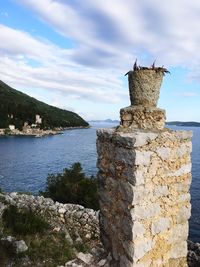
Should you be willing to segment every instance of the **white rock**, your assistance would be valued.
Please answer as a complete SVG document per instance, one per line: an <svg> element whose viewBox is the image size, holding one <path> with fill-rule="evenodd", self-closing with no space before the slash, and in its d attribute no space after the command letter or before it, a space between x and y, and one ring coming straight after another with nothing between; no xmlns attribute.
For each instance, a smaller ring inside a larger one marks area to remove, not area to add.
<svg viewBox="0 0 200 267"><path fill-rule="evenodd" d="M150 163L150 159L153 152L149 151L141 151L143 152L136 150L135 153L135 165L139 165L148 166Z"/></svg>
<svg viewBox="0 0 200 267"><path fill-rule="evenodd" d="M167 176L173 176L177 177L191 172L191 168L192 166L190 162L189 164L185 165L184 164L181 168L174 172L168 173Z"/></svg>
<svg viewBox="0 0 200 267"><path fill-rule="evenodd" d="M179 224L170 229L170 234L168 238L168 241L173 244L181 242L187 240L188 234L189 229L188 222L187 222L183 224Z"/></svg>
<svg viewBox="0 0 200 267"><path fill-rule="evenodd" d="M85 263L87 264L91 263L91 262L93 258L92 254L89 253L85 254L81 252L79 252L76 256L77 258L81 260Z"/></svg>
<svg viewBox="0 0 200 267"><path fill-rule="evenodd" d="M133 258L135 262L142 258L144 255L152 249L153 249L154 243L152 239L143 238L139 240L136 240L134 243L135 248L134 255L134 257Z"/></svg>
<svg viewBox="0 0 200 267"><path fill-rule="evenodd" d="M167 186L163 185L164 186L156 186L155 190L154 191L154 196L157 197L161 197L166 195L169 194L169 190Z"/></svg>
<svg viewBox="0 0 200 267"><path fill-rule="evenodd" d="M66 211L66 209L64 208L59 208L58 212L61 214L64 214Z"/></svg>
<svg viewBox="0 0 200 267"><path fill-rule="evenodd" d="M178 197L179 202L184 202L188 201L189 203L190 199L191 198L189 193L187 193L185 194L179 195L179 199Z"/></svg>
<svg viewBox="0 0 200 267"><path fill-rule="evenodd" d="M105 265L106 263L106 259L102 259L97 263L98 267L99 265L100 267Z"/></svg>
<svg viewBox="0 0 200 267"><path fill-rule="evenodd" d="M141 185L145 183L144 178L145 178L145 174L144 169L142 170L138 170L138 169L134 172L135 184L137 185Z"/></svg>
<svg viewBox="0 0 200 267"><path fill-rule="evenodd" d="M186 206L181 207L177 215L177 223L184 223L190 218L191 214L191 205L192 204L188 203L188 207Z"/></svg>
<svg viewBox="0 0 200 267"><path fill-rule="evenodd" d="M156 151L158 155L162 160L166 160L170 157L170 153L171 149L166 147L158 147Z"/></svg>
<svg viewBox="0 0 200 267"><path fill-rule="evenodd" d="M137 133L135 136L136 140L135 141L134 147L137 147L145 145L156 138L158 135L157 133L153 133L149 132L151 133L139 132L141 133Z"/></svg>
<svg viewBox="0 0 200 267"><path fill-rule="evenodd" d="M163 218L161 218L158 220L152 223L151 230L153 235L157 234L158 233L166 231L169 228L170 224L170 220L167 218L161 217Z"/></svg>
<svg viewBox="0 0 200 267"><path fill-rule="evenodd" d="M141 219L145 219L153 217L160 214L161 210L160 205L157 203L150 203L150 204L142 206L135 206L135 207L131 209L131 215L133 220Z"/></svg>
<svg viewBox="0 0 200 267"><path fill-rule="evenodd" d="M137 221L135 221L133 225L132 232L133 230L133 239L135 239L137 237L141 237L143 236L145 232L145 228L142 223L141 223Z"/></svg>
<svg viewBox="0 0 200 267"><path fill-rule="evenodd" d="M181 145L181 146L176 149L176 153L178 157L181 157L187 153L191 153L192 151L192 145L190 141L189 143Z"/></svg>
<svg viewBox="0 0 200 267"><path fill-rule="evenodd" d="M171 258L176 258L174 259L184 257L186 258L187 256L187 242L185 241L181 242L179 242L174 245L171 250L170 255Z"/></svg>
<svg viewBox="0 0 200 267"><path fill-rule="evenodd" d="M28 246L26 244L24 240L19 240L21 241L16 241L15 240L14 245L16 252L17 253L21 253L28 250Z"/></svg>
<svg viewBox="0 0 200 267"><path fill-rule="evenodd" d="M76 260L76 259L69 261L65 263L65 267L71 267L74 262L75 264Z"/></svg>

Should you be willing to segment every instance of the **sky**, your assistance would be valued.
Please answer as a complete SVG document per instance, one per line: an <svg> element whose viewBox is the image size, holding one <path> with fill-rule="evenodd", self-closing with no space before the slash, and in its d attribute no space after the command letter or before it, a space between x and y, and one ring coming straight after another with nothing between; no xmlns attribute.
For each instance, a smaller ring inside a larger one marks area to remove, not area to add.
<svg viewBox="0 0 200 267"><path fill-rule="evenodd" d="M47 103L58 107L76 112L86 120L113 119L119 119L119 109L130 105L127 78L124 74L131 69L136 58L140 65L150 66L156 59L156 66L165 66L172 74L165 75L161 91L158 107L166 109L167 121L177 120L188 121L200 121L200 6L200 0L169 0L165 1L155 0L68 0L0 0L0 79L16 89Z"/></svg>

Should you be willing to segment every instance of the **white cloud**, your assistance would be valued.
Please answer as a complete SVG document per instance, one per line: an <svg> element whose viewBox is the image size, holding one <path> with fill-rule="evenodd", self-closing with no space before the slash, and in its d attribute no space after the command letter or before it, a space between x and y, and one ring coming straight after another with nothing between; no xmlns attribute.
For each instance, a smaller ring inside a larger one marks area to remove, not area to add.
<svg viewBox="0 0 200 267"><path fill-rule="evenodd" d="M83 64L95 66L95 63L100 65L109 67L110 64L123 69L136 55L145 63L152 59L156 58L159 63L170 65L176 65L181 64L192 65L191 61L198 62L199 58L197 55L200 39L200 34L199 29L200 19L199 15L200 9L200 2L194 0L190 1L184 0L169 0L164 2L157 0L144 0L140 1L132 0L109 0L105 1L99 0L54 1L50 0L43 0L42 3L38 0L20 0L20 2L32 9L42 19L60 33L73 39L79 48L73 51L75 60Z"/></svg>
<svg viewBox="0 0 200 267"><path fill-rule="evenodd" d="M80 66L79 64L73 62L69 59L65 59L70 52L70 51L62 49L54 45L32 37L31 35L21 31L12 29L2 25L0 25L0 34L4 41L0 43L0 76L2 80L17 86L25 86L33 88L43 88L52 91L59 91L62 95L67 94L69 97L83 99L88 99L92 101L100 101L117 102L125 95L122 91L122 83L118 77L109 71L98 70ZM37 68L34 66L32 60L35 60L38 64ZM16 40L20 40L17 43Z"/></svg>
<svg viewBox="0 0 200 267"><path fill-rule="evenodd" d="M169 67L183 66L187 69L193 71L189 78L200 81L200 55L199 51L200 35L199 27L200 23L200 2L193 0L170 0L166 1L154 0L143 0L139 1L133 0L94 0L75 0L71 1L57 0L15 0L20 4L30 9L43 23L47 23L53 30L72 41L75 47L64 49L41 37L33 37L30 33L0 25L0 34L3 42L0 42L0 78L18 88L22 87L43 88L51 92L55 92L56 97L63 96L72 101L85 100L96 102L118 103L127 98L128 90L123 88L122 75L128 71L136 57L139 59L139 64L145 64L149 65L156 59L157 64ZM182 95L189 96L194 96L193 92L183 92Z"/></svg>

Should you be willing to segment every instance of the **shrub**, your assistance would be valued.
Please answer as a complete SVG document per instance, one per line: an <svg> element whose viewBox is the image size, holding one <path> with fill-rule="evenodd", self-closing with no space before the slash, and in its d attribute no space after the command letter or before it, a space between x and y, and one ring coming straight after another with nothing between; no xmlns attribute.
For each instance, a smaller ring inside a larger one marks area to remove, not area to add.
<svg viewBox="0 0 200 267"><path fill-rule="evenodd" d="M19 211L16 206L11 205L6 209L5 209L2 216L2 220L4 228L10 230L12 234L16 234L23 235L31 234L42 233L49 228L49 224L43 219L41 218L37 215L32 212L27 210Z"/></svg>
<svg viewBox="0 0 200 267"><path fill-rule="evenodd" d="M8 128L7 127L4 131L5 136L6 135L10 135L11 134L11 130Z"/></svg>
<svg viewBox="0 0 200 267"><path fill-rule="evenodd" d="M40 193L45 197L49 197L56 201L63 203L70 203L82 205L87 208L91 208L96 210L100 208L99 207L97 192L97 180L94 176L86 177L82 170L81 164L78 162L73 164L70 168L65 168L62 173L58 173L57 175L51 174L48 175L47 180L46 190Z"/></svg>

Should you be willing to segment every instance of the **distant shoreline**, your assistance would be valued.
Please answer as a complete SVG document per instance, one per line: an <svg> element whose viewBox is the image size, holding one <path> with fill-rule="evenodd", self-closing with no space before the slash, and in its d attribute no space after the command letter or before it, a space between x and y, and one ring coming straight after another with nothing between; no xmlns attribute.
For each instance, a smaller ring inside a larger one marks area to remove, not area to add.
<svg viewBox="0 0 200 267"><path fill-rule="evenodd" d="M40 137L50 136L54 135L63 134L63 132L67 130L84 129L90 128L92 126L88 125L90 126L80 126L70 127L60 128L52 130L48 130L34 129L28 129L30 130L26 132L15 129L16 130L10 130L10 132L6 133L5 132L6 129L0 129L0 137L11 136L22 136L37 137L35 138Z"/></svg>
<svg viewBox="0 0 200 267"><path fill-rule="evenodd" d="M172 122L166 122L166 125L178 126L193 127L200 127L200 122L194 122L190 121L188 122L174 121L170 121Z"/></svg>

